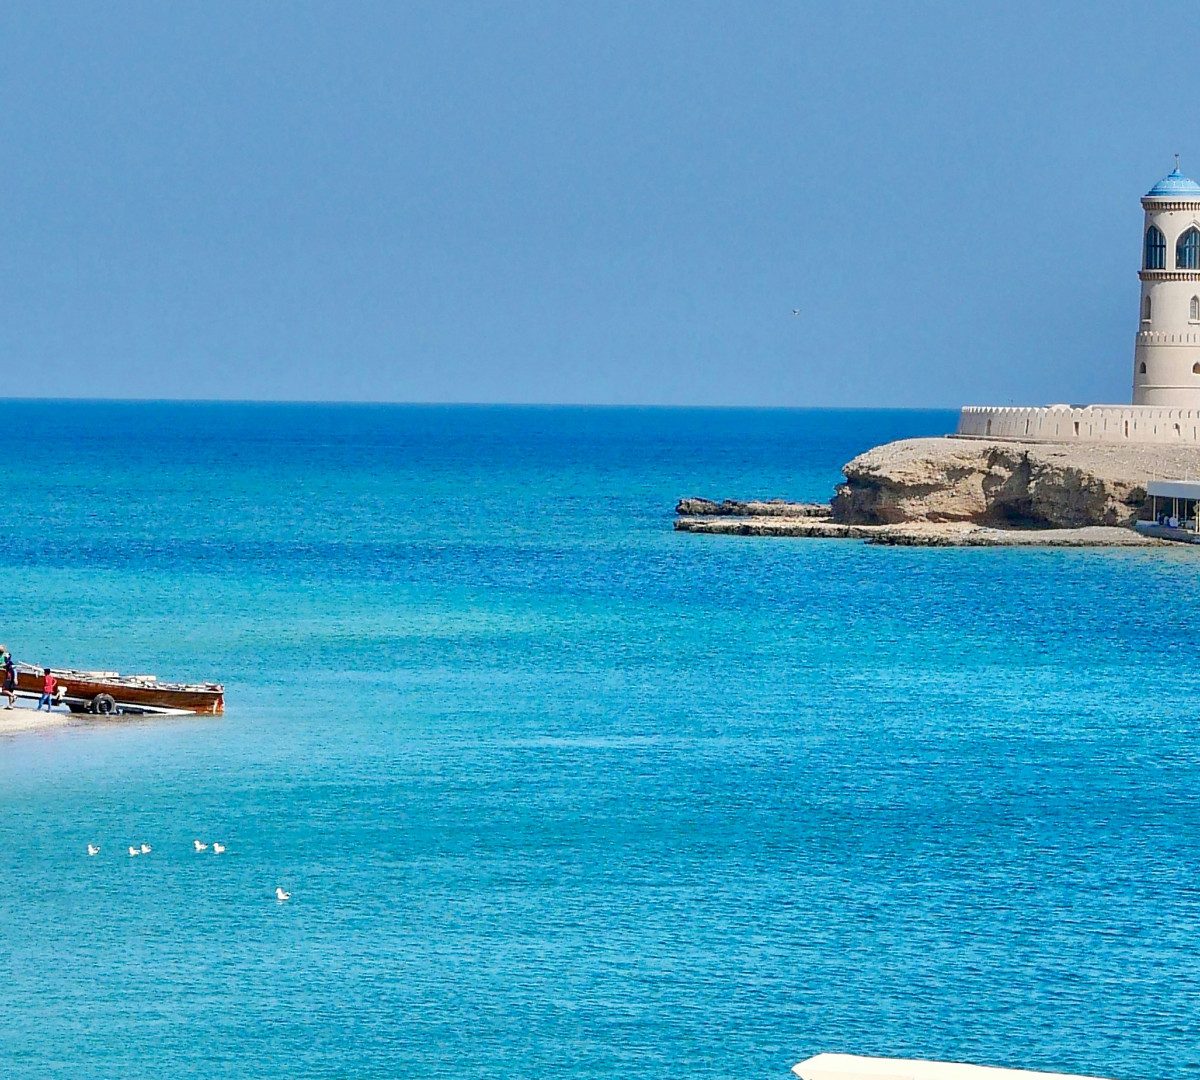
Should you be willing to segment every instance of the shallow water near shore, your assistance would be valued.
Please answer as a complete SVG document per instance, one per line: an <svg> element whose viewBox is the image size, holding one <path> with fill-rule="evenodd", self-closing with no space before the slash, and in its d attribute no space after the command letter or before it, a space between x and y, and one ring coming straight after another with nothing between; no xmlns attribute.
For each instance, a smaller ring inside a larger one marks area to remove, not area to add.
<svg viewBox="0 0 1200 1080"><path fill-rule="evenodd" d="M19 659L226 681L226 717L97 723L0 737L0 1055L7 1076L784 1077L793 1062L823 1050L948 1058L1146 1080L1196 1076L1200 701L1190 600L1200 567L1192 551L890 550L852 542L691 536L671 531L678 496L827 498L846 459L885 439L947 431L951 413L179 405L66 403L8 405L0 445L22 497L7 500L0 559L9 588L0 634ZM226 842L226 855L192 852L195 837ZM125 846L145 841L154 852L131 860Z"/></svg>

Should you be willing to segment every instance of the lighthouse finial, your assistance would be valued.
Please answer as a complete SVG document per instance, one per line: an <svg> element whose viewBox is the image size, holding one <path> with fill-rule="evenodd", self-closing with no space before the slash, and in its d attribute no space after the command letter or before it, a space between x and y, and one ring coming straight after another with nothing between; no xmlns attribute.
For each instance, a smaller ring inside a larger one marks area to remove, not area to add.
<svg viewBox="0 0 1200 1080"><path fill-rule="evenodd" d="M1177 152L1174 156L1175 160L1175 170L1178 171L1180 170L1180 156Z"/></svg>

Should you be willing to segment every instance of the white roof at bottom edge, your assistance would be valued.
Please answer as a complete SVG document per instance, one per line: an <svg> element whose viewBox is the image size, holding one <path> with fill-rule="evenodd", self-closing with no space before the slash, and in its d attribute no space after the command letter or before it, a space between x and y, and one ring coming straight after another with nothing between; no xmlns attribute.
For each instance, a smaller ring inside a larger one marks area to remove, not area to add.
<svg viewBox="0 0 1200 1080"><path fill-rule="evenodd" d="M794 1066L792 1071L802 1080L1101 1080L1095 1078L964 1064L917 1060L878 1058L843 1054L825 1053L810 1058Z"/></svg>

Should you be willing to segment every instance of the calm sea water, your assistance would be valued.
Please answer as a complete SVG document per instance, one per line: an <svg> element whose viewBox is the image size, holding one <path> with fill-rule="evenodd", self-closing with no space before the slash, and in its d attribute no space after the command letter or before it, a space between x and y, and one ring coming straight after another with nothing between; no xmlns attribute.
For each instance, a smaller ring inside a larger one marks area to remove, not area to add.
<svg viewBox="0 0 1200 1080"><path fill-rule="evenodd" d="M499 1077L780 1078L799 1059L822 1050L941 1057L1156 1080L1200 1073L1200 808L1200 705L1194 601L1199 565L1190 553L878 549L855 543L704 538L671 532L672 503L682 494L826 498L846 458L884 439L946 431L954 418L944 413L29 404L7 404L0 420L4 473L1 636L21 659L227 682L226 718L115 722L0 739L0 1061L12 1077ZM193 838L227 842L226 856L194 855ZM124 846L144 840L154 854L129 860Z"/></svg>

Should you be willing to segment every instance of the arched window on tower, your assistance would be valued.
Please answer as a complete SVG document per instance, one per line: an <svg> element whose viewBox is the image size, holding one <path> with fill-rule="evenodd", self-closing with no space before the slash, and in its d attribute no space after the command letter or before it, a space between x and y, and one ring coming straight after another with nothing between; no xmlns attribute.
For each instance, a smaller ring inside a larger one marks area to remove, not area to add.
<svg viewBox="0 0 1200 1080"><path fill-rule="evenodd" d="M1176 269L1200 269L1200 230L1194 226L1184 232L1180 237L1176 246Z"/></svg>
<svg viewBox="0 0 1200 1080"><path fill-rule="evenodd" d="M1194 322L1200 322L1200 296L1192 296L1189 308L1189 321Z"/></svg>
<svg viewBox="0 0 1200 1080"><path fill-rule="evenodd" d="M1155 226L1151 225L1147 230L1145 237L1144 268L1150 270L1162 270L1165 266L1165 253L1166 247L1163 233Z"/></svg>
<svg viewBox="0 0 1200 1080"><path fill-rule="evenodd" d="M1141 317L1143 322L1147 322L1151 321L1151 313L1152 309L1150 295L1143 296L1142 307L1142 313Z"/></svg>

